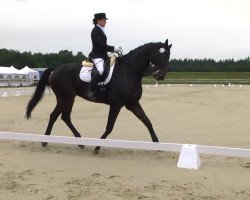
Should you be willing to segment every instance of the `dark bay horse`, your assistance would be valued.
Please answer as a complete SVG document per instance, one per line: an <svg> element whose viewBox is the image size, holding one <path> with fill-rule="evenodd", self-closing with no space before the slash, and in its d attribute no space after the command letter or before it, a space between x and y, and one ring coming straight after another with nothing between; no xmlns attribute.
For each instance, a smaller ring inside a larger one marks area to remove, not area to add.
<svg viewBox="0 0 250 200"><path fill-rule="evenodd" d="M126 55L117 58L112 77L109 83L104 87L98 86L95 92L97 99L95 102L108 104L110 107L106 130L100 139L105 139L111 133L118 115L122 107L124 106L133 113L134 113L136 117L142 121L147 128L154 143L159 141L157 137L150 121L144 112L139 102L142 95L142 78L148 66L152 67L153 77L157 80L164 80L167 70L169 62L171 45L168 44L168 39L164 43L149 43L139 47L131 51ZM57 102L56 106L51 114L45 134L46 135L50 135L54 124L60 114L62 119L73 133L75 137L81 137L81 136L72 123L70 116L75 97L77 95L84 98L89 84L80 80L79 75L82 66L80 63L74 64L67 64L54 68L49 68L44 71L33 95L27 106L26 115L28 120L31 116L31 112L42 98L47 85L51 87L56 96ZM100 148L99 146L94 149L97 153ZM47 142L43 142L41 146L46 146Z"/></svg>

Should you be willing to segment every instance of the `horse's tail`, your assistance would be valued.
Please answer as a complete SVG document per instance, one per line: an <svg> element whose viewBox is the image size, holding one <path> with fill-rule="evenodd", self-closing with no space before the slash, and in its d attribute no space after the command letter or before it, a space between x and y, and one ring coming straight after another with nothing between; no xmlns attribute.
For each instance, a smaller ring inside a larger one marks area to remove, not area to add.
<svg viewBox="0 0 250 200"><path fill-rule="evenodd" d="M46 87L47 86L49 77L51 73L54 69L55 68L49 68L45 70L40 79L33 95L27 106L26 110L26 114L25 116L28 120L31 116L31 113L35 107L42 98Z"/></svg>

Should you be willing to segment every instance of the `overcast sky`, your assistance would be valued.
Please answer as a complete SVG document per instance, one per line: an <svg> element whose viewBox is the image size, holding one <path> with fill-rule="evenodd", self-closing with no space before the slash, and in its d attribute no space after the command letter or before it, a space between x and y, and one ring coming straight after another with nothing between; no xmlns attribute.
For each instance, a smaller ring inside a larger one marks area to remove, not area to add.
<svg viewBox="0 0 250 200"><path fill-rule="evenodd" d="M0 48L4 48L18 50L22 52L27 51L47 53L65 49L75 52L81 51L87 56L91 50L91 43L90 34L93 27L92 21L94 13L102 12L106 12L108 19L106 26L106 32L109 45L122 46L125 53L141 45L151 42L163 42L168 38L169 42L173 44L171 55L172 58L212 58L217 60L231 58L238 59L250 56L250 0L90 0L86 1L82 0L0 0Z"/></svg>

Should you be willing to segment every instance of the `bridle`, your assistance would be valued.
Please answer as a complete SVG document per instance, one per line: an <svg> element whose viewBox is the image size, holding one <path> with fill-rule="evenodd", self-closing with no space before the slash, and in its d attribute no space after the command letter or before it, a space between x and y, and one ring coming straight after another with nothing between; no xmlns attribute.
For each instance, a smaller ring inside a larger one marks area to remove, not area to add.
<svg viewBox="0 0 250 200"><path fill-rule="evenodd" d="M160 67L155 64L151 61L149 64L152 70L152 73L153 77L157 79L157 78L159 75L160 71ZM163 48L163 47L159 49L159 53L154 57L158 57L158 56L166 51L165 48Z"/></svg>
<svg viewBox="0 0 250 200"><path fill-rule="evenodd" d="M154 64L151 62L149 64L152 70L153 77L156 78L160 71L159 67L158 67Z"/></svg>

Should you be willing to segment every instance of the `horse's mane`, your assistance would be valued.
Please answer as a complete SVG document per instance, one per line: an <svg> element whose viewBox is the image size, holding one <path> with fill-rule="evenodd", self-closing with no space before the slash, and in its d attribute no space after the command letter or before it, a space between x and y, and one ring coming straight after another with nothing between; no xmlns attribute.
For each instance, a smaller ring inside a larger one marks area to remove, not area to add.
<svg viewBox="0 0 250 200"><path fill-rule="evenodd" d="M144 51L148 49L149 48L151 48L157 46L157 47L161 45L163 43L157 42L159 43L155 43L151 42L152 43L147 43L138 47L133 50L132 50L127 54L126 54L121 57L120 56L120 60L122 60L126 59L126 60L130 57L132 57L140 52L144 50Z"/></svg>

